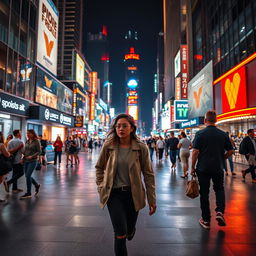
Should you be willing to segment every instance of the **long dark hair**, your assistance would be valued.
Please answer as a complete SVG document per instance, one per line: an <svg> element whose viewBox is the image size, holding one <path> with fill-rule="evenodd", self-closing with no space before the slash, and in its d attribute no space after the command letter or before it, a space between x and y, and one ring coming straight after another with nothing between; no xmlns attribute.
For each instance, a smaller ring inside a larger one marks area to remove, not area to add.
<svg viewBox="0 0 256 256"><path fill-rule="evenodd" d="M133 139L137 141L141 141L140 140L136 134L136 132L137 128L133 117L130 115L123 113L124 114L119 114L112 122L110 129L107 135L107 142L109 142L111 144L115 144L119 143L119 138L116 132L116 128L115 127L118 121L118 120L123 118L127 120L133 129L133 130L130 135L131 137L131 139Z"/></svg>
<svg viewBox="0 0 256 256"><path fill-rule="evenodd" d="M4 137L2 132L0 132L0 143L4 143Z"/></svg>
<svg viewBox="0 0 256 256"><path fill-rule="evenodd" d="M27 132L31 133L33 136L33 140L38 139L38 137L36 133L33 129L28 129Z"/></svg>

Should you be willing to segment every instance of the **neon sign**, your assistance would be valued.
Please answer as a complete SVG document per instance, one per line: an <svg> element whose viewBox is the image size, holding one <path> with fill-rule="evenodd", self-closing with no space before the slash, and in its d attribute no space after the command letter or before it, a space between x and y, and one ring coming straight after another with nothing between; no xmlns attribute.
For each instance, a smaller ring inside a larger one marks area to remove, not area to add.
<svg viewBox="0 0 256 256"><path fill-rule="evenodd" d="M134 89L138 86L138 82L134 79L130 79L132 80L129 80L127 84L129 88Z"/></svg>
<svg viewBox="0 0 256 256"><path fill-rule="evenodd" d="M135 51L133 47L130 48L130 53L125 55L125 60L132 59L136 60L140 60L140 55L135 53Z"/></svg>

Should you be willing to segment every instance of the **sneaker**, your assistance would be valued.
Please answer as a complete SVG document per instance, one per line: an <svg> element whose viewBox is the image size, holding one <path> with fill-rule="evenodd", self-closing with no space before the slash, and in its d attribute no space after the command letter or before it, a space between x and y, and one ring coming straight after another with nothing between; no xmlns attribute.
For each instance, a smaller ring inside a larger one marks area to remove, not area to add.
<svg viewBox="0 0 256 256"><path fill-rule="evenodd" d="M35 196L37 196L40 190L41 185L39 183L35 188Z"/></svg>
<svg viewBox="0 0 256 256"><path fill-rule="evenodd" d="M20 197L21 201L23 199L31 198L32 197L31 194L27 193Z"/></svg>
<svg viewBox="0 0 256 256"><path fill-rule="evenodd" d="M232 172L232 176L238 175L236 173Z"/></svg>
<svg viewBox="0 0 256 256"><path fill-rule="evenodd" d="M3 184L6 192L9 193L9 184L5 181L4 180Z"/></svg>
<svg viewBox="0 0 256 256"><path fill-rule="evenodd" d="M253 178L252 183L255 183L256 185L256 179L254 179Z"/></svg>
<svg viewBox="0 0 256 256"><path fill-rule="evenodd" d="M23 191L23 189L13 189L12 192L14 193L18 193Z"/></svg>
<svg viewBox="0 0 256 256"><path fill-rule="evenodd" d="M226 226L226 223L224 218L223 213L219 212L218 211L216 215L216 219L217 221L219 226Z"/></svg>
<svg viewBox="0 0 256 256"><path fill-rule="evenodd" d="M242 176L245 181L246 174L246 171L244 170L240 171L242 172Z"/></svg>
<svg viewBox="0 0 256 256"><path fill-rule="evenodd" d="M205 221L201 218L200 217L199 223L202 227L206 229L210 229L210 222L207 222Z"/></svg>

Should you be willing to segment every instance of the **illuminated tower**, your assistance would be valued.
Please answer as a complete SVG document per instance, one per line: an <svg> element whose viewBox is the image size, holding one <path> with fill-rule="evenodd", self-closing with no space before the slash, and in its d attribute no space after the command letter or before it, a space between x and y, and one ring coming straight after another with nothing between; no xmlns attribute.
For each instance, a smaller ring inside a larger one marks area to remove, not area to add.
<svg viewBox="0 0 256 256"><path fill-rule="evenodd" d="M126 41L128 47L127 48L125 56L124 54L125 70L125 75L126 97L126 112L132 116L133 116L136 121L140 120L139 119L139 107L138 103L139 97L138 88L139 90L139 84L138 67L140 59L140 55L135 51L137 44L138 37L137 36L137 32L135 31L128 31L128 32L125 37Z"/></svg>

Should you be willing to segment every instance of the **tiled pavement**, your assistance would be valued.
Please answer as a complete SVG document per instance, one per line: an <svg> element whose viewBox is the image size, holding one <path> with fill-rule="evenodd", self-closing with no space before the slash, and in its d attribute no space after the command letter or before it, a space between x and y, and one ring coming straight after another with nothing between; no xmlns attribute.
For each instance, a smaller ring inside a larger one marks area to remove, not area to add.
<svg viewBox="0 0 256 256"><path fill-rule="evenodd" d="M80 153L81 162L78 168L65 168L65 162L58 170L49 164L46 169L35 172L34 176L42 185L40 197L27 200L19 200L18 195L10 193L7 197L9 202L0 205L0 256L12 255L27 256L33 255L40 256L60 255L65 256L77 255L99 256L103 255L109 256L113 255L113 233L107 210L100 209L98 205L98 196L96 191L94 166L97 159L98 152L92 154L86 153ZM226 219L229 226L222 228L218 227L213 219L211 231L204 230L199 226L198 221L200 215L199 198L193 200L188 198L184 195L185 181L180 178L181 172L180 165L176 172L170 172L169 160L165 159L162 164L153 163L156 175L157 189L157 213L151 218L148 214L148 207L141 211L138 219L137 232L133 240L128 243L129 255L140 256L176 255L183 256L211 255L222 256L230 256L234 255L249 256L256 255L256 185L251 183L248 175L246 183L242 182L240 173L241 167L236 165L238 177L233 178L229 175L225 180L227 202ZM24 176L19 182L20 187L25 188ZM211 194L212 209L214 209L215 195ZM0 194L3 198L6 195L1 185Z"/></svg>

